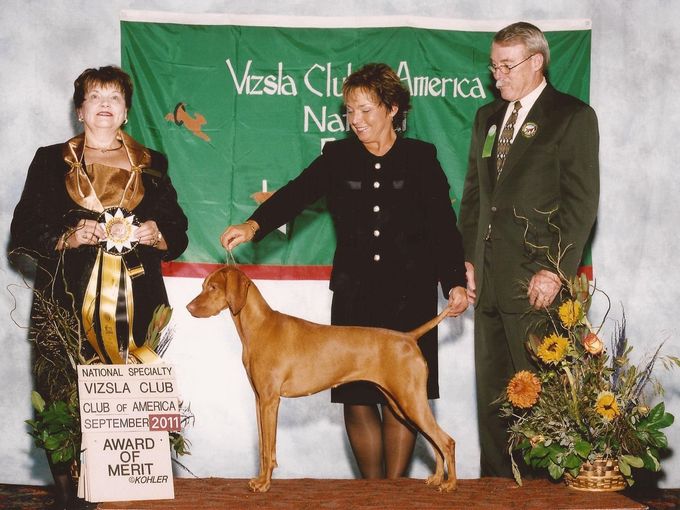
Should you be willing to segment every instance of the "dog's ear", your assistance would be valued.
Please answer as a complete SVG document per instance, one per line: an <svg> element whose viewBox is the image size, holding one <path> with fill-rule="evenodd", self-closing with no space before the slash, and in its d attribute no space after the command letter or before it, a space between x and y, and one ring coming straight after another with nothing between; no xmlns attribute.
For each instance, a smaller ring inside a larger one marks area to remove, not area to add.
<svg viewBox="0 0 680 510"><path fill-rule="evenodd" d="M232 315L238 315L245 304L249 287L252 282L241 271L232 269L226 272L226 286L225 290L228 302Z"/></svg>

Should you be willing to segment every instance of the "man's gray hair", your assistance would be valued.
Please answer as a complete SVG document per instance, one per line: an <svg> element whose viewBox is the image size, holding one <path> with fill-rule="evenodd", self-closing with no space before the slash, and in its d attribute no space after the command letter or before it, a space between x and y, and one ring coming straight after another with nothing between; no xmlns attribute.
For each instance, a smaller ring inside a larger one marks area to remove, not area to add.
<svg viewBox="0 0 680 510"><path fill-rule="evenodd" d="M525 45L530 54L534 54L539 53L543 55L543 70L547 69L550 59L550 49L544 34L539 28L527 22L518 22L505 27L495 34L492 42L502 45L521 43Z"/></svg>

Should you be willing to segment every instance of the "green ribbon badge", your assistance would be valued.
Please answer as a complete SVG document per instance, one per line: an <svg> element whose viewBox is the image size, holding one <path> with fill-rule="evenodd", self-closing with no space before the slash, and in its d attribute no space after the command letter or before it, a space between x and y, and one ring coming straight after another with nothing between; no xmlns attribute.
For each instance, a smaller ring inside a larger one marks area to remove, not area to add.
<svg viewBox="0 0 680 510"><path fill-rule="evenodd" d="M492 150L497 130L497 126L494 124L489 128L484 144L482 153L482 157L485 158L490 157L492 153Z"/></svg>

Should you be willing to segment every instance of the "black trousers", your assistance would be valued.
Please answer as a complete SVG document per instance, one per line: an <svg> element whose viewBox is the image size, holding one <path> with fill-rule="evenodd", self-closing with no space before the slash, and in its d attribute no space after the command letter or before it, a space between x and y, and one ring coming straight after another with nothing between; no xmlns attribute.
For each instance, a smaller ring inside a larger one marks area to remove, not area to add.
<svg viewBox="0 0 680 510"><path fill-rule="evenodd" d="M539 315L531 310L527 299L527 311L523 313L514 313L504 312L499 306L493 281L489 276L494 270L491 260L492 241L487 243L482 291L474 312L475 322L474 330L478 428L479 430L481 476L512 477L511 463L508 451L508 423L499 416L499 405L494 403L505 391L508 382L516 372L523 370L535 370L526 350L525 343L529 330L537 321Z"/></svg>

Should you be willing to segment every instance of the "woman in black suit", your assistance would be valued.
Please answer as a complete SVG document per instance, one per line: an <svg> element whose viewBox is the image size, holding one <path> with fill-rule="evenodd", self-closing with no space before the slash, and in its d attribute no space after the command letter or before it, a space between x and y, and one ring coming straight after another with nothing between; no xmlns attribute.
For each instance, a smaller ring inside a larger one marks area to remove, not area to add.
<svg viewBox="0 0 680 510"><path fill-rule="evenodd" d="M348 77L342 88L349 123L356 136L326 144L321 155L295 179L280 189L261 205L245 223L227 227L221 238L222 245L230 250L242 242L260 239L279 226L288 222L306 206L325 196L333 220L337 241L330 284L333 295L331 318L332 324L372 326L407 331L431 319L437 312L437 284L441 283L443 293L449 300L452 317L466 310L465 271L461 240L448 192L449 186L433 145L397 135L396 127L401 126L409 106L410 95L394 71L385 64L368 64ZM414 429L394 416L381 392L370 383L356 382L332 389L331 400L344 404L346 431L363 478L396 478L404 475L412 455L416 436ZM419 345L429 365L428 398L438 398L437 329L420 338Z"/></svg>
<svg viewBox="0 0 680 510"><path fill-rule="evenodd" d="M141 145L123 131L132 97L132 84L129 76L118 67L109 66L84 71L74 82L74 105L84 132L66 142L39 148L30 166L22 195L15 209L11 226L12 252L24 252L38 261L35 289L67 310L73 310L82 328L84 357L106 363L128 363L133 349L142 345L154 310L160 304L169 304L161 272L161 261L177 258L187 246L187 220L177 201L177 197L168 175L168 163L165 156ZM50 462L57 488L56 508L73 506L74 496L68 467ZM38 390L48 403L58 400L68 400L67 389L53 383L53 378L48 375L37 379ZM39 314L34 301L33 320Z"/></svg>

